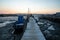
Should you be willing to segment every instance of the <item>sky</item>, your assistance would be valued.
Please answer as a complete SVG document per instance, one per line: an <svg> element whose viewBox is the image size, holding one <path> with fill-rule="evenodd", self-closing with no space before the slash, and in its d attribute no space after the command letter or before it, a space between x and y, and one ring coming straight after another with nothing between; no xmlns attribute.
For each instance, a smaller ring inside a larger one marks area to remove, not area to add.
<svg viewBox="0 0 60 40"><path fill-rule="evenodd" d="M28 7L29 9L29 13L41 13L39 14L44 13L44 14L47 13L51 13L60 12L60 0L0 0L0 13L8 13L6 14L13 13L28 13Z"/></svg>

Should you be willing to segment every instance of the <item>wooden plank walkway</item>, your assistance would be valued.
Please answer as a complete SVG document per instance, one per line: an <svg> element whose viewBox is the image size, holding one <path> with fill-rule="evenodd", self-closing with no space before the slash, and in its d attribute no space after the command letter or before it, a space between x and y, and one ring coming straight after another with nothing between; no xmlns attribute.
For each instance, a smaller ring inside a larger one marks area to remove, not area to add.
<svg viewBox="0 0 60 40"><path fill-rule="evenodd" d="M26 29L24 34L21 40L46 40L44 36L39 28L39 27L35 21L34 18L30 17L29 19L29 23L27 25L27 29Z"/></svg>

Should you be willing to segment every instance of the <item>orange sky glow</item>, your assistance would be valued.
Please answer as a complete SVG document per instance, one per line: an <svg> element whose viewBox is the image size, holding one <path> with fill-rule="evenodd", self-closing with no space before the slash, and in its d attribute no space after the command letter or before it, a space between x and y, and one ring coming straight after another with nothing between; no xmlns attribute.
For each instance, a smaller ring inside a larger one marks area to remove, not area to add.
<svg viewBox="0 0 60 40"><path fill-rule="evenodd" d="M52 14L58 12L60 12L60 0L0 0L0 14L13 14L20 13L24 14L22 13L28 14L28 7L29 9L29 13L35 14L33 13L40 14Z"/></svg>
<svg viewBox="0 0 60 40"><path fill-rule="evenodd" d="M24 13L28 14L28 10L15 10L7 9L5 10L0 10L0 13L7 14L14 14L19 13L26 14ZM46 10L30 10L29 13L36 14L34 13L39 14L47 14L52 13L59 12L59 10L50 10L44 9Z"/></svg>

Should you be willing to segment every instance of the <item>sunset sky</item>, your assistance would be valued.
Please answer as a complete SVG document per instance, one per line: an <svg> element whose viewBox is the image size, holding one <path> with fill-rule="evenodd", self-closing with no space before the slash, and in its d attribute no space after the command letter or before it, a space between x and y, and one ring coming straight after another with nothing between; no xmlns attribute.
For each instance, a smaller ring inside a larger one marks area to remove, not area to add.
<svg viewBox="0 0 60 40"><path fill-rule="evenodd" d="M51 13L60 12L60 0L0 0L0 13L8 13L6 14L11 13L28 13L28 9L29 7L30 13Z"/></svg>

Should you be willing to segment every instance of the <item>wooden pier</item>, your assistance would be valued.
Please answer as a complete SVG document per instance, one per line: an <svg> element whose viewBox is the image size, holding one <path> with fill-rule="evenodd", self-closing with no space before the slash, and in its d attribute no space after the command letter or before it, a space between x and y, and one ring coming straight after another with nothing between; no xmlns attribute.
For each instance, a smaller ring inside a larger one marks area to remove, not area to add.
<svg viewBox="0 0 60 40"><path fill-rule="evenodd" d="M29 20L28 24L27 22L27 27L24 33L24 35L23 35L21 40L46 40L44 36L39 28L39 27L34 19L35 18L30 17Z"/></svg>

